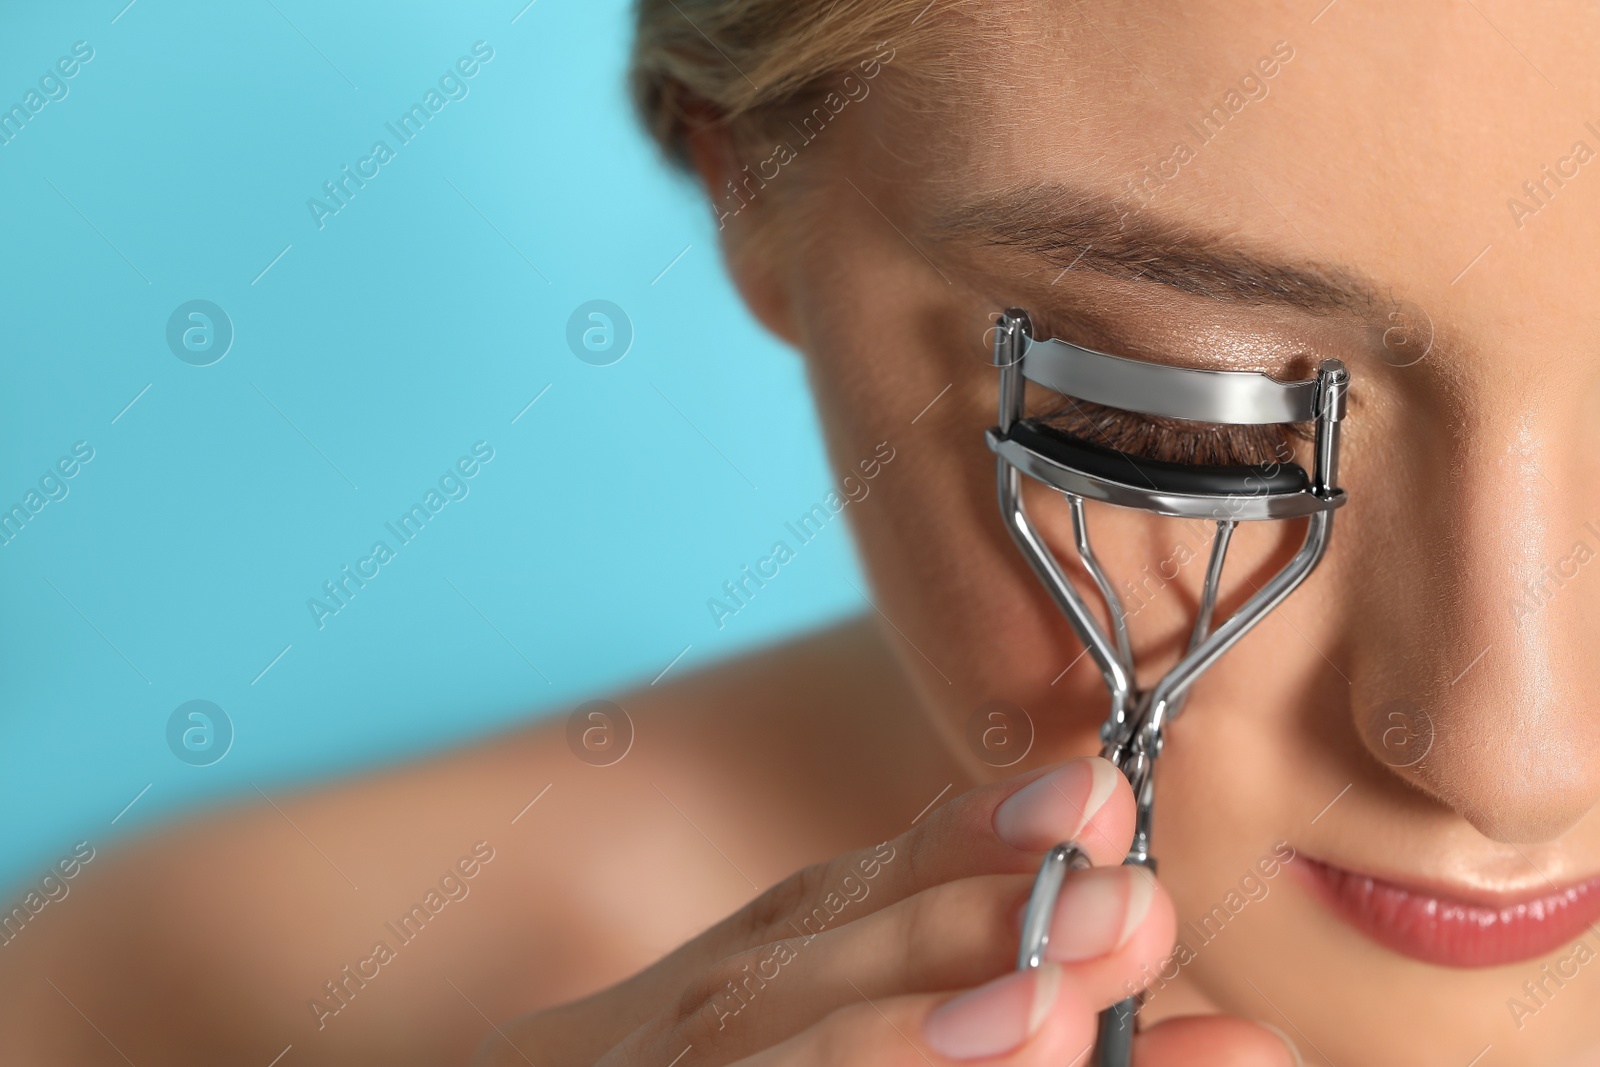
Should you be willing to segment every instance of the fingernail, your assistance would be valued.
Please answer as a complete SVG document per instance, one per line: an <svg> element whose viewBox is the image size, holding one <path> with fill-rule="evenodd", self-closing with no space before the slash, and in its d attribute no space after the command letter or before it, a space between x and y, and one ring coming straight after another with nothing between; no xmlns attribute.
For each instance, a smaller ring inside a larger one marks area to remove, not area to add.
<svg viewBox="0 0 1600 1067"><path fill-rule="evenodd" d="M1047 963L1033 969L1014 972L947 1001L924 1019L923 1036L930 1048L939 1055L954 1059L988 1059L1011 1052L1036 1034L1055 1003L1060 989L1061 967Z"/></svg>
<svg viewBox="0 0 1600 1067"><path fill-rule="evenodd" d="M1294 1041L1281 1029L1271 1024L1261 1020L1255 1020L1256 1024L1270 1032L1280 1039L1287 1048L1291 1056L1294 1067L1304 1067L1304 1061Z"/></svg>
<svg viewBox="0 0 1600 1067"><path fill-rule="evenodd" d="M1154 880L1139 868L1117 867L1080 872L1069 877L1058 898L1045 953L1047 959L1058 962L1079 962L1107 955L1125 945L1148 914L1154 895Z"/></svg>
<svg viewBox="0 0 1600 1067"><path fill-rule="evenodd" d="M993 823L996 834L1013 847L1027 851L1043 851L1078 835L1110 798L1120 773L1110 762L1096 756L1071 761L1042 776L1004 801L995 812Z"/></svg>

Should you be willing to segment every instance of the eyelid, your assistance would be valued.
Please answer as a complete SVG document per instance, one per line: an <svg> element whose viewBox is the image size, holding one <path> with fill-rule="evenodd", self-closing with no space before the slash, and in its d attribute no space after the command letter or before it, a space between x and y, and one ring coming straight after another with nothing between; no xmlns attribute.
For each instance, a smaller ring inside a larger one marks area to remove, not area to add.
<svg viewBox="0 0 1600 1067"><path fill-rule="evenodd" d="M1166 325L1145 330L1138 325L1141 318L1172 318L1158 315L1156 307L1111 322L1099 316L1059 308L1039 313L1030 310L1034 337L1059 339L1086 348L1137 361L1189 369L1219 371L1255 371L1285 384L1313 378L1322 355L1322 345L1309 344L1298 330L1293 337L1273 336L1256 326L1215 324L1187 329ZM1150 339L1139 337L1148 331Z"/></svg>

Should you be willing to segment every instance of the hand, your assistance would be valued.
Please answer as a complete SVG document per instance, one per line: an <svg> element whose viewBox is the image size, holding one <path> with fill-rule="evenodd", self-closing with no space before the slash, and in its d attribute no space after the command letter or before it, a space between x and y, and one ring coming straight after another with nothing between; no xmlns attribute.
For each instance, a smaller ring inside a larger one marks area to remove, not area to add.
<svg viewBox="0 0 1600 1067"><path fill-rule="evenodd" d="M1174 947L1175 913L1167 892L1146 870L1120 865L1134 832L1134 801L1127 782L1109 762L1091 757L965 793L892 841L803 869L638 975L591 997L518 1019L484 1046L479 1067L587 1067L592 1064L712 1067L733 1063L796 1067L936 1067L978 1061L1028 1067L1087 1063L1098 1011L1127 996L1128 983L1154 971ZM1239 1019L1208 1016L1168 1020L1137 1036L1136 1067L1294 1067L1298 1058L1270 1031ZM1014 972L1022 911L1044 851L1067 839L1077 840L1097 866L1069 875L1058 900L1044 965L1032 971Z"/></svg>

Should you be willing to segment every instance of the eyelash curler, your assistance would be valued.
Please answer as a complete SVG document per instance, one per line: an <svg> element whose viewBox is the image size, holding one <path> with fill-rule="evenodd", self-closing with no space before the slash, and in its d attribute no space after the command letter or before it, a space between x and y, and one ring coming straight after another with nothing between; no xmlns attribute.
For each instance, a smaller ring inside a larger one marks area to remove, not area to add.
<svg viewBox="0 0 1600 1067"><path fill-rule="evenodd" d="M1340 361L1323 360L1314 378L1286 383L1261 372L1203 370L1151 363L1101 353L1055 339L1035 340L1027 312L1012 308L998 317L993 361L1001 371L998 424L985 435L996 456L999 505L1011 536L1100 669L1110 695L1110 711L1101 731L1103 757L1114 763L1130 781L1137 803L1136 829L1125 863L1155 870L1150 848L1154 764L1162 749L1165 725L1178 715L1196 679L1297 588L1321 561L1330 539L1334 513L1347 499L1337 482L1340 432L1350 375ZM1123 605L1091 548L1082 503L1088 499L1165 516L1215 520L1216 530L1195 622L1185 654L1153 687L1138 688ZM1294 463L1231 466L1187 464L1141 458L1084 440L1024 415L1025 391L1029 382L1069 398L1127 412L1214 424L1244 426L1314 423L1314 468L1310 474ZM1218 588L1229 541L1238 521L1308 519L1304 542L1291 560L1222 624L1212 628ZM1066 496L1079 559L1102 599L1110 625L1108 633L1032 524L1021 499L1021 477L1024 473ZM1028 903L1017 967L1037 967L1042 959L1057 895L1068 872L1089 866L1087 856L1075 842L1064 842L1045 856ZM1140 998L1135 995L1101 1013L1093 1062L1098 1067L1128 1067Z"/></svg>

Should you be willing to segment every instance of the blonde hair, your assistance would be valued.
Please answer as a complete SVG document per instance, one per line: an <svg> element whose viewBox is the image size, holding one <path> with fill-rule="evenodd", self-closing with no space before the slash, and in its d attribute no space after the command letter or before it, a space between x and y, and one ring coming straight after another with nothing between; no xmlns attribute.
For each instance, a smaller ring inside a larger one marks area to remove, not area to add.
<svg viewBox="0 0 1600 1067"><path fill-rule="evenodd" d="M963 0L638 0L630 82L633 101L649 133L673 163L687 166L687 135L697 129L755 118L802 100L828 78L868 59L884 41L900 52L926 37L934 21Z"/></svg>

